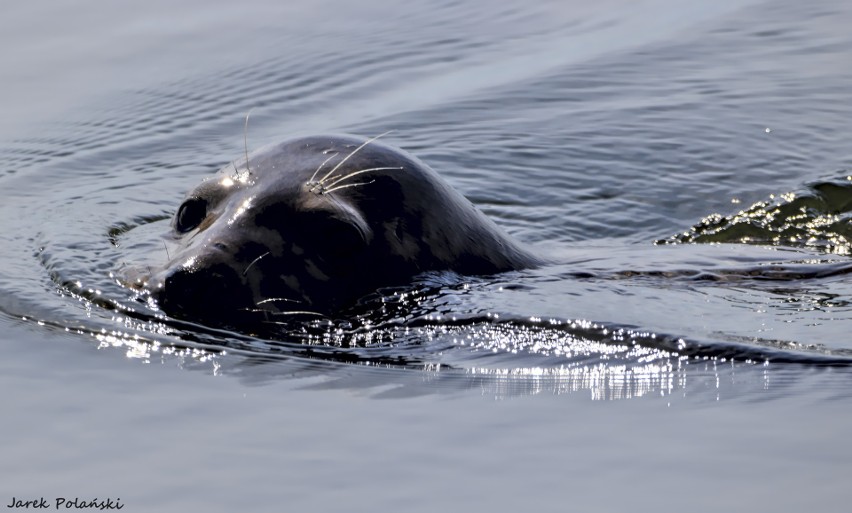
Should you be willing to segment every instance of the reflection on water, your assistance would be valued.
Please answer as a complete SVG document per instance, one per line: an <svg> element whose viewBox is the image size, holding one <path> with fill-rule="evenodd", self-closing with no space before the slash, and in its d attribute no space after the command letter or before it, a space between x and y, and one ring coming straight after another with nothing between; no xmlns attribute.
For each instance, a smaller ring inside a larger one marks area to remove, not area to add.
<svg viewBox="0 0 852 513"><path fill-rule="evenodd" d="M495 366L458 369L440 364L428 364L416 369L369 362L350 364L335 361L278 355L261 356L237 350L206 347L178 347L117 332L90 334L102 347L123 350L128 357L148 363L157 363L217 376L237 378L247 386L260 386L282 380L296 380L302 389L319 391L333 389L360 391L374 398L400 398L475 391L483 396L502 399L541 394L581 393L593 400L614 400L653 396L675 401L688 400L713 401L744 397L756 400L778 397L801 385L805 376L822 376L820 383L830 393L841 393L851 384L846 374L831 374L816 367L766 363L743 363L720 358L684 356L658 359L648 362L616 363L601 361L579 362L551 367L500 368Z"/></svg>
<svg viewBox="0 0 852 513"><path fill-rule="evenodd" d="M718 399L722 380L730 381L727 385L734 383L730 368L719 371L715 363L698 362L690 363L689 358L685 358L641 365L610 365L602 363L555 369L472 369L467 372L478 379L483 394L492 395L498 398L506 398L518 395L553 394L587 392L592 400L609 400L639 398L651 394L662 396L685 395L687 391L687 381L690 382L689 392L695 395L707 392L701 388L715 388Z"/></svg>
<svg viewBox="0 0 852 513"><path fill-rule="evenodd" d="M498 399L540 394L587 393L592 400L626 399L653 396L714 400L751 395L769 397L794 385L807 369L830 368L844 362L811 360L805 364L738 361L726 357L692 356L634 345L609 345L601 341L583 340L577 334L556 336L529 335L530 347L517 346L505 338L515 339L519 330L501 326L478 333L470 333L460 342L457 332L452 335L457 346L443 342L441 338L454 331L450 326L434 326L408 334L414 343L443 348L432 356L433 361L407 362L400 356L397 363L370 354L369 347L354 353L306 351L302 344L274 344L267 340L252 340L238 334L227 334L175 344L176 331L164 325L140 330L118 329L78 333L95 338L100 349L116 349L124 351L127 357L147 363L155 362L216 376L235 377L251 386L282 380L303 380L305 388L313 390L339 389L361 390L377 398L406 397L474 391ZM548 357L540 360L521 355L523 351L539 353ZM829 380L826 387L841 389L845 384ZM396 351L401 355L409 356L418 351L409 348ZM440 360L445 354L451 355L454 365ZM551 339L550 343L540 345L540 339ZM471 350L461 358L457 352ZM592 323L574 322L575 326Z"/></svg>

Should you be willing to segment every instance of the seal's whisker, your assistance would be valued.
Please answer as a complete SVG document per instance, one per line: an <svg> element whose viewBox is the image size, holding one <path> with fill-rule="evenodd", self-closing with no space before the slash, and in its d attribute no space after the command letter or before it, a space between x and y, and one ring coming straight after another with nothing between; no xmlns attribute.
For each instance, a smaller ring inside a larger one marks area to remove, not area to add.
<svg viewBox="0 0 852 513"><path fill-rule="evenodd" d="M368 182L363 182L341 185L328 189L323 190L321 194L327 194L337 190L343 189L349 187L354 187L356 186L367 185L372 183L376 180L372 180Z"/></svg>
<svg viewBox="0 0 852 513"><path fill-rule="evenodd" d="M392 131L388 131L376 136L371 138L367 140L350 153L344 158L332 169L322 178L319 181L319 183L323 183L328 177L334 174L340 166L344 164L347 160L358 152L364 147L387 134Z"/></svg>
<svg viewBox="0 0 852 513"><path fill-rule="evenodd" d="M276 315L310 315L325 318L327 318L327 316L321 313L312 311L288 311L284 312L276 312L271 314ZM279 322L275 321L260 321L264 323L273 324L286 325L286 323Z"/></svg>
<svg viewBox="0 0 852 513"><path fill-rule="evenodd" d="M247 145L247 134L249 118L254 108L252 108L246 115L244 127L244 146L246 165L247 170L250 175L251 171L249 165L249 161Z"/></svg>
<svg viewBox="0 0 852 513"><path fill-rule="evenodd" d="M170 262L171 260L167 246L164 240L162 242L164 246L164 248L167 254L167 258Z"/></svg>
<svg viewBox="0 0 852 513"><path fill-rule="evenodd" d="M308 182L307 182L309 186L311 186L315 184L314 180L320 169L328 162L333 158L340 154L338 153L340 152L335 152L327 158L320 164L311 177Z"/></svg>
<svg viewBox="0 0 852 513"><path fill-rule="evenodd" d="M245 276L251 267L257 262L261 259L270 254L270 252L266 252L255 259L246 267L242 274L244 276Z"/></svg>
<svg viewBox="0 0 852 513"><path fill-rule="evenodd" d="M281 301L299 303L304 302L302 301L293 299L285 298L267 298L256 303L256 306L259 305L270 302Z"/></svg>
<svg viewBox="0 0 852 513"><path fill-rule="evenodd" d="M316 315L325 316L325 315L318 312L297 310L277 311L272 311L260 308L239 308L238 311L241 311L257 313L263 313L271 315L278 315L301 314L312 314Z"/></svg>
<svg viewBox="0 0 852 513"><path fill-rule="evenodd" d="M361 174L374 171L389 170L402 170L404 167L375 167L377 168L372 168L356 171L340 177L335 177L331 182L327 184L322 184L327 188L324 192L329 192L329 189L333 188L337 184L347 179L355 176Z"/></svg>
<svg viewBox="0 0 852 513"><path fill-rule="evenodd" d="M273 315L314 315L322 317L326 317L326 315L319 312L303 310L293 310L291 311L274 312Z"/></svg>

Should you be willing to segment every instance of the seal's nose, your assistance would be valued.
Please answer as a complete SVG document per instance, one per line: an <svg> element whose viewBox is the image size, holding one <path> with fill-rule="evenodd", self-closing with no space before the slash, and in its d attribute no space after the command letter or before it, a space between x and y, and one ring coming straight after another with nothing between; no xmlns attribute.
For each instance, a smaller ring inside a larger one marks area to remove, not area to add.
<svg viewBox="0 0 852 513"><path fill-rule="evenodd" d="M249 289L235 269L222 262L213 265L196 268L181 267L170 271L163 281L163 286L156 291L156 298L161 309L170 315L191 317L199 319L217 319L224 315L235 315L237 311L250 307L252 303Z"/></svg>

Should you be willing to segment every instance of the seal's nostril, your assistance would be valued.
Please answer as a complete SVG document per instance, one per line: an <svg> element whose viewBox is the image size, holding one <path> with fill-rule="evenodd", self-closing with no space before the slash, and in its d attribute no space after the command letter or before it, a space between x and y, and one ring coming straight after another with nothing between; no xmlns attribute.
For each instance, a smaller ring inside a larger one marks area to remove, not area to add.
<svg viewBox="0 0 852 513"><path fill-rule="evenodd" d="M181 314L199 318L214 318L252 305L250 289L246 287L238 273L227 264L218 264L198 269L184 268L175 269L165 278L162 288L158 290L157 298L161 308L169 314Z"/></svg>
<svg viewBox="0 0 852 513"><path fill-rule="evenodd" d="M216 242L211 245L215 248L222 251L228 251L228 246L225 244L220 242Z"/></svg>

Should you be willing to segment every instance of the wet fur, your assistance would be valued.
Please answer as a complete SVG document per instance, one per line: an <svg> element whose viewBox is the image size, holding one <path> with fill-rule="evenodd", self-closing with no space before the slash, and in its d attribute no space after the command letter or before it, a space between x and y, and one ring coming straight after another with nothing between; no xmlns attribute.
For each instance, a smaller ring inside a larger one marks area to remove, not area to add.
<svg viewBox="0 0 852 513"><path fill-rule="evenodd" d="M381 287L409 283L414 276L427 271L453 271L460 274L485 275L537 265L537 259L525 251L429 167L408 154L370 139L341 136L316 136L283 142L246 155L245 162L228 166L190 192L174 218L170 237L179 248L164 266L152 273L146 287L166 312L180 316L231 322L246 312L329 315L340 310Z"/></svg>

